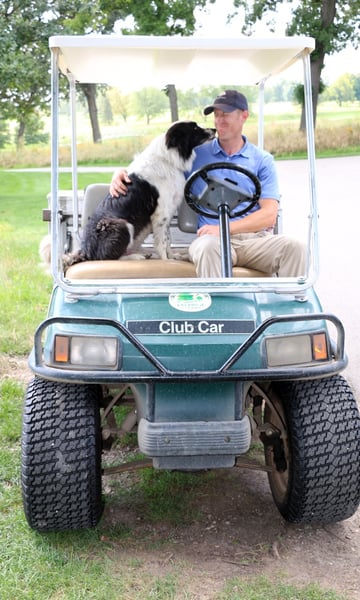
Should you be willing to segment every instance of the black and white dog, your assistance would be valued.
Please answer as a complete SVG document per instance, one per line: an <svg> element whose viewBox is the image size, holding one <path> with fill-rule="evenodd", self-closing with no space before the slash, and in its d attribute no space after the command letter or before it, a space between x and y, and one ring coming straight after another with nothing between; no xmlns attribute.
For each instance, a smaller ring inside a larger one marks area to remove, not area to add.
<svg viewBox="0 0 360 600"><path fill-rule="evenodd" d="M161 259L171 258L169 229L171 220L182 201L185 181L184 172L190 171L195 155L194 148L199 145L214 138L215 130L202 128L192 121L181 121L175 123L164 133L154 139L133 161L128 168L131 183L126 194L118 197L107 196L99 205L86 226L80 250L76 253L64 256L65 268L75 263L87 260L115 260L125 255L130 255L138 252L141 244L149 233L153 232L155 249Z"/></svg>

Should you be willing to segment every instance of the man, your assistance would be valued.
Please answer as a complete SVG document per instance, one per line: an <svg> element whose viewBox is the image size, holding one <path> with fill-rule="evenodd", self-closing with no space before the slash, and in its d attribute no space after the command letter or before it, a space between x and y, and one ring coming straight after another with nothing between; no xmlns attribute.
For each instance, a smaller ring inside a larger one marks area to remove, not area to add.
<svg viewBox="0 0 360 600"><path fill-rule="evenodd" d="M232 265L252 268L270 274L276 274L280 277L297 277L305 274L306 252L304 244L284 235L273 235L272 231L277 219L279 196L277 177L273 157L268 153L251 144L243 134L243 127L249 115L247 98L241 93L234 90L227 90L215 98L212 104L204 109L205 116L213 112L217 138L196 148L196 157L192 168L192 172L210 163L221 162L230 162L243 167L257 176L261 184L261 194L257 205L244 215L230 220L230 236ZM198 277L221 277L220 228L217 220L200 215L198 225L197 237L189 246L189 258L195 264ZM114 175L110 188L110 194L115 195L123 192L130 181L125 169L119 169ZM222 171L233 180L240 178L242 188L246 185L251 187L251 182L235 171L227 172L223 168L215 173L221 176Z"/></svg>

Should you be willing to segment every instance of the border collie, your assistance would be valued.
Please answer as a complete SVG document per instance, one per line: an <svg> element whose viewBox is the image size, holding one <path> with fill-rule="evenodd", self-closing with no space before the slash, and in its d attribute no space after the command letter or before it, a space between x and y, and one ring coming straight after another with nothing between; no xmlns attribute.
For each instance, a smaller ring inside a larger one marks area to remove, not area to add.
<svg viewBox="0 0 360 600"><path fill-rule="evenodd" d="M172 258L169 230L171 220L182 201L185 181L184 172L190 171L195 155L194 148L199 145L214 138L215 130L202 128L192 121L180 121L175 123L164 133L154 139L133 161L128 168L131 183L126 194L115 197L109 195L101 201L85 228L81 248L77 253L64 255L64 268L79 262L89 260L116 260L124 256L139 252L140 246L149 233L153 232L155 250L161 259Z"/></svg>

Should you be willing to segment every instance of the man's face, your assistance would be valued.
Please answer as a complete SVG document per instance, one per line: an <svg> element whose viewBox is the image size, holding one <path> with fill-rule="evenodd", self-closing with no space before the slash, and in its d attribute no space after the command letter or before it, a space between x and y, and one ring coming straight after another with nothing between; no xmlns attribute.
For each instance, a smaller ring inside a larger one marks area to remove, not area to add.
<svg viewBox="0 0 360 600"><path fill-rule="evenodd" d="M219 139L224 139L235 136L241 134L244 123L248 116L248 111L245 111L237 109L231 112L224 112L218 109L214 109L214 120L216 129L218 133Z"/></svg>

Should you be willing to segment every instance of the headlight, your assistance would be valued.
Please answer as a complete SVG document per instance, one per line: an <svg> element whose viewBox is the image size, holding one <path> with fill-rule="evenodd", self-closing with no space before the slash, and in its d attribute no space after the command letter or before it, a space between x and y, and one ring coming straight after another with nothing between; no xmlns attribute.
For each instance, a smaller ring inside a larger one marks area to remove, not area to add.
<svg viewBox="0 0 360 600"><path fill-rule="evenodd" d="M329 360L329 351L328 347L327 336L325 332L310 334L301 334L286 336L281 336L267 337L265 341L267 364L270 367L300 365L322 362Z"/></svg>
<svg viewBox="0 0 360 600"><path fill-rule="evenodd" d="M72 367L77 368L114 369L118 368L119 360L119 339L112 337L88 336L72 336L56 335L54 341L54 347L53 358L56 366Z"/></svg>

